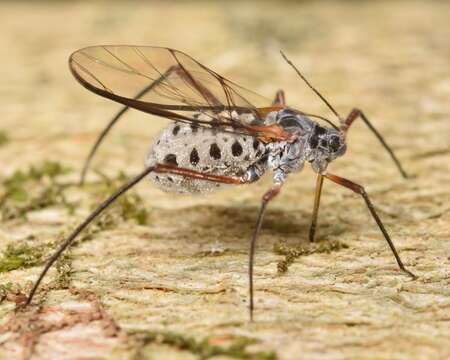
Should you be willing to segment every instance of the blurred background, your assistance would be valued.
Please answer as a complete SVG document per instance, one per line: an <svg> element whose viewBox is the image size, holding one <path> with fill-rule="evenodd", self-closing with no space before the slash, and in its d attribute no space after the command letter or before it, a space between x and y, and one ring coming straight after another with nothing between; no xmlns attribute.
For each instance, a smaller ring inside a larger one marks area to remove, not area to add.
<svg viewBox="0 0 450 360"><path fill-rule="evenodd" d="M70 74L66 60L73 51L89 45L120 44L165 46L183 51L224 76L269 98L280 88L285 89L288 104L309 112L333 117L279 55L282 49L344 117L354 106L363 109L416 179L405 184L370 132L359 122L350 131L348 155L332 166L333 171L364 184L376 194L389 226L409 240L410 255L428 252L428 272L435 274L437 264L448 266L448 259L435 260L448 250L448 203L450 126L448 116L450 108L450 1L308 1L0 1L0 176L5 179L16 171L49 160L62 163L74 170L67 178L76 181L84 159L98 133L120 106L86 91ZM280 313L267 302L269 321L280 321L314 313L305 323L312 327L314 336L303 338L307 328L269 326L241 332L260 338L261 348L276 351L279 358L294 358L299 346L313 358L320 358L321 353L333 359L338 354L361 356L366 339L374 339L369 331L364 339L352 333L342 322L329 315L341 330L336 332L310 322L319 313L304 308L301 301L294 312ZM114 177L120 170L131 176L141 170L147 149L167 121L136 112L130 112L105 143L94 163L94 169ZM171 209L199 206L200 215L211 211L207 206L232 206L234 213L246 216L248 231L235 238L245 238L250 232L260 195L270 183L270 178L241 190L230 189L210 197L177 197L161 193L149 184L141 185L138 192L146 199L153 199L147 207ZM287 224L299 223L294 232L270 233L263 239L260 259L267 257L267 268L274 272L272 245L280 237L293 240L306 237L312 202L314 179L310 170L294 177L274 208L285 213L272 213L271 224L275 224L278 215L288 217ZM30 222L22 220L4 221L0 226L0 249L31 234L49 239L54 238L63 226L78 221L89 208L80 206L76 217L60 209L35 215ZM362 246L358 239L367 230L361 223L372 221L361 210L359 198L354 199L345 191L326 186L323 199L325 227L344 220L351 245ZM378 354L382 358L396 351L411 352L409 358L421 353L436 358L443 355L448 344L442 345L446 330L424 327L423 332L395 341L401 329L411 329L417 319L407 320L394 325L400 330L394 334L383 333L386 343ZM120 300L106 300L121 326L130 323L161 328L177 323L178 330L196 329L195 335L210 333L205 316L167 322L162 315L148 315L144 324L139 322L143 310L137 307L132 315L122 316ZM235 314L236 303L208 305L220 319L241 321L245 318L246 278L246 238L229 246L242 247L239 256L241 277L237 280L240 310ZM2 282L33 279L39 268L4 274ZM428 333L436 335L427 344L428 353L413 346L415 337L422 338ZM171 224L159 229L159 250L167 245ZM378 238L365 250L377 245L384 256L374 264L393 261ZM360 348L345 345L339 340L343 335L355 338ZM192 310L191 304L174 305L179 314ZM170 213L175 222L189 221L192 217ZM386 310L381 302L372 313L375 318ZM222 325L229 333L239 333L239 326ZM101 247L83 248L86 253L97 253L106 249ZM121 257L120 245L107 256ZM248 215L238 209L253 203ZM193 230L199 240L206 234L202 230ZM437 286L444 286L444 275L440 273ZM420 240L434 238L424 249ZM222 319L214 306L224 307ZM98 180L98 174L90 173L89 181ZM183 230L195 229L197 219ZM91 267L99 266L94 258L89 257ZM213 216L224 215L221 209L212 211ZM192 267L192 278L202 279ZM316 300L325 314L327 306ZM206 237L199 247L213 241ZM84 191L70 195L80 199ZM378 236L377 229L371 227L371 235ZM228 223L223 231L233 228L233 223ZM180 247L198 246L184 242ZM296 272L306 274L309 266ZM293 274L289 281L300 281ZM161 305L161 314L168 309ZM322 345L314 347L315 339Z"/></svg>
<svg viewBox="0 0 450 360"><path fill-rule="evenodd" d="M184 51L221 74L270 98L279 87L286 90L288 103L306 111L330 115L318 99L311 93L279 55L279 49L284 50L309 78L344 115L354 106L362 107L382 128L387 124L398 146L410 154L409 137L419 137L424 144L427 140L422 129L448 113L449 82L449 27L447 23L450 7L447 1L302 1L262 2L240 1L223 2L161 1L154 2L92 1L88 2L43 1L2 1L0 5L2 16L0 41L1 45L2 81L0 87L2 107L1 130L21 145L2 152L3 171L12 170L11 157L24 164L41 157L63 157L76 167L95 135L118 106L87 92L72 78L67 66L67 59L70 53L81 47L98 44L125 44L166 46ZM110 151L116 156L104 158L112 166L123 164L140 165L144 150L136 137L127 145L133 148L125 152L116 141L126 141L128 133L144 138L150 135L165 122L147 120L142 114L133 115L141 120L129 120L115 135L100 156ZM358 134L352 137L355 157L367 143L358 144ZM436 132L443 122L438 121L432 126Z"/></svg>

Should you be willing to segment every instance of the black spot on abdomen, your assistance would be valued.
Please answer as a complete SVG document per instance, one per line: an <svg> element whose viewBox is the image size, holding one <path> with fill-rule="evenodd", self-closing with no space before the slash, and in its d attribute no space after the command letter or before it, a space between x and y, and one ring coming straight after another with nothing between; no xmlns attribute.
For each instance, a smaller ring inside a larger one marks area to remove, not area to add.
<svg viewBox="0 0 450 360"><path fill-rule="evenodd" d="M175 154L170 154L166 155L163 161L165 164L169 165L178 166L177 159Z"/></svg>
<svg viewBox="0 0 450 360"><path fill-rule="evenodd" d="M196 166L199 162L200 160L198 152L196 148L193 148L190 154L190 163L194 166Z"/></svg>
<svg viewBox="0 0 450 360"><path fill-rule="evenodd" d="M177 125L173 128L172 133L175 137L178 133L180 129L180 127L181 126Z"/></svg>
<svg viewBox="0 0 450 360"><path fill-rule="evenodd" d="M221 158L221 151L217 144L215 143L214 143L210 145L210 149L209 151L210 155L213 159L218 160Z"/></svg>
<svg viewBox="0 0 450 360"><path fill-rule="evenodd" d="M238 157L241 155L242 155L243 151L242 145L236 140L233 144L231 148L233 156Z"/></svg>
<svg viewBox="0 0 450 360"><path fill-rule="evenodd" d="M197 133L199 127L196 125L195 124L191 124L190 127L191 127L192 133Z"/></svg>
<svg viewBox="0 0 450 360"><path fill-rule="evenodd" d="M324 135L326 133L326 129L320 126L316 126L314 130L314 133L318 135Z"/></svg>

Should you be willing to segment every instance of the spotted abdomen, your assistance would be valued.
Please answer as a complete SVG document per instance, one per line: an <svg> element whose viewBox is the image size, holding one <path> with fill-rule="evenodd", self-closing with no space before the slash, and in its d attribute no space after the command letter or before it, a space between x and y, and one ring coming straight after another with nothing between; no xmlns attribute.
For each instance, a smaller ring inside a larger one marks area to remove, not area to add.
<svg viewBox="0 0 450 360"><path fill-rule="evenodd" d="M243 175L249 166L261 158L264 153L265 148L264 144L250 136L221 132L214 129L198 127L182 123L174 123L165 128L153 144L146 160L146 165L151 166L157 163L170 165L216 175L238 177ZM194 193L211 191L219 188L220 184L207 181L187 178L178 175L154 173L149 175L153 182L164 191L183 193Z"/></svg>

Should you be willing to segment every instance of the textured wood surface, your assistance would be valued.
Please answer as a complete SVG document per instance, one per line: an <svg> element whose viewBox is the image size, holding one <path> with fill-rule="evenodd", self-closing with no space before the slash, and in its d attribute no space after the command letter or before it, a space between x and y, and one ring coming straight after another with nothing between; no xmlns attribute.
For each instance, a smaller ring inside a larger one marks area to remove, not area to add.
<svg viewBox="0 0 450 360"><path fill-rule="evenodd" d="M5 141L0 142L1 178L49 159L73 168L62 180L75 182L89 147L118 106L85 91L70 75L66 61L71 52L86 45L114 43L161 45L183 50L229 78L270 98L280 86L286 90L288 103L307 111L331 115L281 58L278 51L282 48L343 115L356 106L363 109L394 149L413 178L404 181L370 132L359 122L350 130L348 154L329 169L366 186L407 267L420 277L414 282L398 271L390 251L359 196L325 181L319 218L318 241L339 241L349 247L329 253L317 253L297 258L284 275L277 274L277 263L284 258L272 249L278 244L306 246L315 179L309 168L291 177L278 199L271 204L258 245L255 270L256 302L255 323L248 323L247 268L248 243L256 218L261 195L270 184L269 178L249 187L231 188L208 197L168 196L144 182L136 190L149 213L146 226L122 219L71 249L71 272L63 287L54 282L58 272L51 270L36 300L42 304L21 312L14 311L26 291L27 282L35 280L41 265L0 273L5 296L0 305L0 358L9 359L120 359L272 358L287 359L450 359L450 174L450 86L449 3L444 1L381 1L373 2L227 2L158 2L151 4L120 2L1 2L1 32L0 130ZM86 216L96 200L94 190L71 187L64 191L67 197L78 204L72 214L63 206L49 206L0 224L0 250L5 261L7 249L23 243L34 249L49 243L44 252ZM124 118L100 152L94 168L114 178L120 170L130 176L140 171L150 141L166 122L135 112ZM92 172L87 181L96 182L100 177Z"/></svg>

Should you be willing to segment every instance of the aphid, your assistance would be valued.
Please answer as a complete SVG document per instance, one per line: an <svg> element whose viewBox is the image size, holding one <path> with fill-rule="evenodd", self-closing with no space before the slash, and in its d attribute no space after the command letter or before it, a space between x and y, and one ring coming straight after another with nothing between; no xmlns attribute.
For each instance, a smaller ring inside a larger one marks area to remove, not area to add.
<svg viewBox="0 0 450 360"><path fill-rule="evenodd" d="M255 246L268 203L279 193L289 174L301 170L308 161L317 175L314 207L309 236L310 241L314 241L321 191L324 178L353 191L362 197L394 255L400 269L415 279L414 274L405 268L390 237L363 187L345 178L327 172L328 163L345 154L347 133L354 120L361 118L389 153L404 178L406 174L396 156L362 111L354 108L346 118L342 118L329 102L313 87L293 64L281 53L287 62L338 118L338 125L323 117L302 112L286 105L283 91L278 91L272 103L266 99L229 81L182 52L167 48L130 46L94 46L76 51L70 56L69 65L74 76L85 88L99 95L125 105L100 134L89 155L82 172L82 184L90 163L99 146L114 125L129 108L169 119L173 121L154 142L146 159L144 170L121 187L106 200L79 225L47 262L29 296L27 304L31 302L40 283L51 266L80 233L101 213L119 197L143 179L150 178L157 186L166 191L185 193L202 193L215 190L225 185L236 185L249 184L259 180L265 172L271 172L274 184L264 193L254 232L250 242L249 261L249 274L250 318L252 319L254 306L253 293L253 263ZM328 127L322 126L319 121L328 123Z"/></svg>

